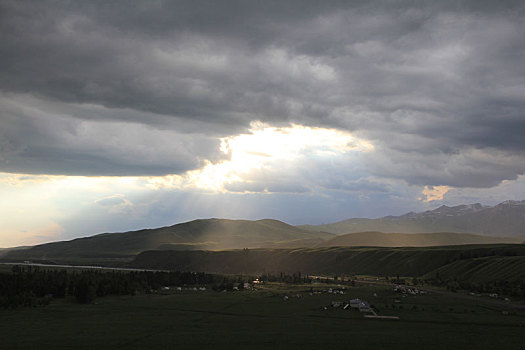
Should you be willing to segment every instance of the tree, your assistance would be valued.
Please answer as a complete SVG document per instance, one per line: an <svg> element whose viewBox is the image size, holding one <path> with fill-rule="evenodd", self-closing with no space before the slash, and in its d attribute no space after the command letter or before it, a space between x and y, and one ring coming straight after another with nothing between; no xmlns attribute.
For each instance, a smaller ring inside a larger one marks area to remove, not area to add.
<svg viewBox="0 0 525 350"><path fill-rule="evenodd" d="M81 303L90 303L95 299L96 295L96 290L94 285L86 278L81 278L83 279L80 279L75 287L75 291L74 294L77 301Z"/></svg>

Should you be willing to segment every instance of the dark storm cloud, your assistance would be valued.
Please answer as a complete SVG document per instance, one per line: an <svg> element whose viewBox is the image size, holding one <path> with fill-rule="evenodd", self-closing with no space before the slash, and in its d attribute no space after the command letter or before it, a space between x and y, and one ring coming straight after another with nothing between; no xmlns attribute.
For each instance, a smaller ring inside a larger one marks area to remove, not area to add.
<svg viewBox="0 0 525 350"><path fill-rule="evenodd" d="M294 123L348 129L376 144L376 152L367 156L366 169L375 176L401 178L412 184L487 187L523 173L525 160L525 18L523 2L479 1L353 1L233 1L119 2L43 2L3 1L0 5L0 88L7 102L29 96L42 106L47 103L46 117L52 124L53 114L60 114L60 122L78 131L79 123L109 121L134 124L160 131L169 130L178 135L148 148L169 148L173 152L146 162L153 152L144 152L136 164L122 149L94 136L77 147L63 147L62 129L43 131L37 127L38 113L14 120L2 103L0 126L0 142L1 171L41 173L55 167L57 173L76 174L92 169L88 174L160 174L197 168L204 159L218 160L215 138L244 131L254 119L277 125ZM194 146L185 147L193 136L184 137L186 132L201 133ZM138 146L149 145L147 137Z"/></svg>
<svg viewBox="0 0 525 350"><path fill-rule="evenodd" d="M0 133L0 162L2 171L39 174L98 175L155 175L180 172L201 167L206 159L216 161L226 156L219 152L219 140L200 133L186 133L168 128L153 127L167 124L157 120L152 120L154 126L145 125L128 121L123 122L112 120L102 121L98 118L93 118L81 108L70 108L55 109L39 100L23 97L14 99L0 97L0 103L2 115ZM97 109L98 113L104 115L107 111L103 109ZM57 110L70 112L71 114L56 113Z"/></svg>

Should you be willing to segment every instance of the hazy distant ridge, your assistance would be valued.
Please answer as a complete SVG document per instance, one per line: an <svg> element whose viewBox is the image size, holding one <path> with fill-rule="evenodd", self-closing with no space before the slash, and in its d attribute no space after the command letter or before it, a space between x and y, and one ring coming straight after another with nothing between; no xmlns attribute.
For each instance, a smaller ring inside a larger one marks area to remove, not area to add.
<svg viewBox="0 0 525 350"><path fill-rule="evenodd" d="M303 229L328 232L338 234L372 231L391 233L422 233L443 232L470 233L500 237L509 236L525 236L525 200L523 201L506 201L492 207L479 204L461 205L452 207L444 206L420 213L409 213L399 216L388 216L376 219L355 218L324 225L302 225L297 227Z"/></svg>
<svg viewBox="0 0 525 350"><path fill-rule="evenodd" d="M322 242L324 238L331 238L334 234L306 231L279 221L269 219L253 221L247 220L201 219L166 227L119 233L106 233L84 238L38 245L28 249L14 250L3 255L3 259L39 259L48 260L68 258L79 259L131 257L143 251L152 249L173 250L208 250L267 247L284 247L288 248L312 246Z"/></svg>
<svg viewBox="0 0 525 350"><path fill-rule="evenodd" d="M452 207L442 206L434 210L418 213L410 213L400 216L390 216L379 219L352 219L328 225L312 226L293 226L277 220L266 219L253 221L247 220L203 219L155 229L149 229L120 233L107 233L66 241L43 244L31 247L0 252L2 259L23 260L37 260L79 262L83 263L97 261L102 264L112 259L119 261L130 258L144 251L151 250L218 250L252 248L293 248L351 246L379 246L384 247L417 246L421 247L447 245L521 243L525 241L525 202L507 201L493 207L488 207L477 204ZM461 233L457 232L475 232L479 235Z"/></svg>

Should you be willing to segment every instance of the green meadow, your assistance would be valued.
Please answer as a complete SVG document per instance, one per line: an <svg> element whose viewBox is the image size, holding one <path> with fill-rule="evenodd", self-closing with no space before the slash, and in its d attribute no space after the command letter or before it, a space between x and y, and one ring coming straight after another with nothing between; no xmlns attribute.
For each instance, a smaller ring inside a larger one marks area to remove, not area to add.
<svg viewBox="0 0 525 350"><path fill-rule="evenodd" d="M486 297L466 297L458 294L431 292L425 295L402 295L394 292L391 285L367 285L345 286L344 295L325 292L311 293L339 287L323 283L319 284L297 285L271 283L262 285L256 290L225 292L184 290L180 291L173 288L167 291L133 296L112 296L97 298L92 304L79 304L69 298L53 300L48 306L43 307L0 310L0 329L1 349L331 349L522 349L525 338L525 313L518 303L494 304ZM330 306L332 301L346 301L358 297L372 304L379 315L398 316L400 320L384 319L369 319L357 310Z"/></svg>

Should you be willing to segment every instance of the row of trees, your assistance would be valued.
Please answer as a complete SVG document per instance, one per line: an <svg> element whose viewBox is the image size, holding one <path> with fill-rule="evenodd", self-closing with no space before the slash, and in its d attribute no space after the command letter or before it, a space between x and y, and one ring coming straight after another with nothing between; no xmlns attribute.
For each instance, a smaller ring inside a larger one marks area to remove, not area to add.
<svg viewBox="0 0 525 350"><path fill-rule="evenodd" d="M270 274L268 273L261 275L260 279L263 281L283 283L294 284L310 284L314 281L320 283L325 283L330 284L335 283L355 286L355 282L354 278L343 277L335 275L332 277L315 277L304 275L300 272L289 274L280 272L282 273L276 274Z"/></svg>
<svg viewBox="0 0 525 350"><path fill-rule="evenodd" d="M264 274L260 277L261 281L275 282L284 283L296 284L307 283L311 283L313 279L306 275L302 275L300 272L291 274L282 273L282 272L278 274Z"/></svg>
<svg viewBox="0 0 525 350"><path fill-rule="evenodd" d="M525 299L525 281L520 279L511 281L506 280L478 282L459 280L455 278L441 279L438 273L434 278L428 279L425 281L431 285L444 286L450 291L455 292L459 290L464 290L479 293L495 293L501 295L511 296L512 297Z"/></svg>
<svg viewBox="0 0 525 350"><path fill-rule="evenodd" d="M80 271L55 270L41 269L37 267L28 267L14 266L11 273L0 273L0 307L35 306L48 304L52 298L63 298L67 296L72 296L79 302L87 303L92 301L97 297L109 295L122 295L139 293L143 292L147 293L165 286L206 285L217 283L224 283L225 278L210 274L190 272L119 271L84 270Z"/></svg>

